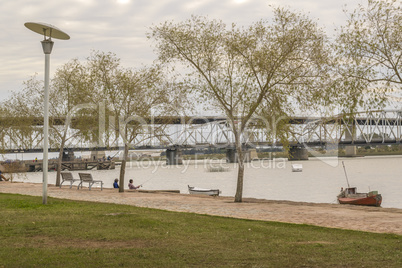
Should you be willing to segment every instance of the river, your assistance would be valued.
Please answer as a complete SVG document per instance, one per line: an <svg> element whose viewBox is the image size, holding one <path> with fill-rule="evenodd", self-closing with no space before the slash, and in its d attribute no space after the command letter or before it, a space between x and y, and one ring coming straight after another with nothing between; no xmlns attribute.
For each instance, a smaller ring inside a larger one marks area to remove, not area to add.
<svg viewBox="0 0 402 268"><path fill-rule="evenodd" d="M367 192L374 189L383 195L382 207L397 208L402 208L402 177L400 171L402 164L402 156L371 156L369 157L345 158L327 158L323 159L311 158L306 161L293 162L303 166L303 172L292 172L291 163L286 159L263 160L248 162L245 169L243 197L249 197L273 200L283 200L319 203L336 203L336 196L342 187L347 187L347 182L342 162L344 162L350 186L356 186L360 192ZM134 161L127 164L125 184L126 188L129 179L133 179L135 184L143 184L143 189L152 190L178 190L182 193L188 193L187 185L205 188L219 188L222 196L235 196L237 177L237 164L230 164L217 160L184 161L182 166L167 166L164 161ZM73 176L78 179L78 172L91 172L95 180L102 180L106 188L112 188L113 180L119 176L120 165L114 170L73 171ZM13 179L16 181L42 183L42 172L20 174ZM49 185L55 183L56 172L49 172L48 181ZM221 167L220 172L216 172L217 167Z"/></svg>

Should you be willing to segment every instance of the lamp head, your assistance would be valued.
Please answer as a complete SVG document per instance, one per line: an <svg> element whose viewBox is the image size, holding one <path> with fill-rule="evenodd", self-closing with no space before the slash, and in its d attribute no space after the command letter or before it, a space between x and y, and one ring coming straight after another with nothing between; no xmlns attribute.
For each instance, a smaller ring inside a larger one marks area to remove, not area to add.
<svg viewBox="0 0 402 268"><path fill-rule="evenodd" d="M48 40L51 41L51 38L54 38L64 40L69 40L70 36L55 26L45 23L28 22L24 24L27 28L39 34L44 35L44 40ZM49 37L49 39L46 39L46 37Z"/></svg>

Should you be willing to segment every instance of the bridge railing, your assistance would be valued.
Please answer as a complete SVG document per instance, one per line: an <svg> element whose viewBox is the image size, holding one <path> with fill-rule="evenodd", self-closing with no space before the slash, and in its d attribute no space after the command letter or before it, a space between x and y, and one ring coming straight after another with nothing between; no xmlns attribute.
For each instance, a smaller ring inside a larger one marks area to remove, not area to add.
<svg viewBox="0 0 402 268"><path fill-rule="evenodd" d="M402 136L402 110L379 110L362 112L351 114L336 115L332 117L316 118L302 117L286 119L290 126L290 142L302 144L364 145L377 144L400 144ZM235 138L228 121L221 117L213 120L196 118L199 120L190 119L181 121L181 125L176 122L156 130L155 123L143 127L142 132L129 144L134 148L158 148L177 145L186 146L208 146L223 147L234 144ZM12 150L22 149L26 150L41 149L43 137L41 126L36 126L25 132L24 129L10 127L1 129L0 136L0 145L3 149ZM276 127L266 122L261 122L261 118L257 118L247 126L241 138L242 143L252 146L278 144L279 140L276 135ZM99 147L98 143L83 142L82 140L71 138L66 144L65 148L90 148ZM108 139L102 146L115 148L124 145L123 139L110 131ZM56 148L60 141L59 137L53 139L50 143L52 147Z"/></svg>

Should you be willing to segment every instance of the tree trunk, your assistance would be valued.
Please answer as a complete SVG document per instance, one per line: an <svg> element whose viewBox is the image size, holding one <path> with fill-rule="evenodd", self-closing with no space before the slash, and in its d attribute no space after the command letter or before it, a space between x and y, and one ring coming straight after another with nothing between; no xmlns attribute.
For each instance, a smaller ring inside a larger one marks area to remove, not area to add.
<svg viewBox="0 0 402 268"><path fill-rule="evenodd" d="M239 165L238 170L237 186L236 191L235 198L235 202L242 202L243 187L244 171L244 159L241 141L240 139L240 135L236 130L234 134L235 136L235 143L237 154L237 160Z"/></svg>
<svg viewBox="0 0 402 268"><path fill-rule="evenodd" d="M63 153L66 140L66 133L65 133L62 138L62 142L61 140L59 155L57 167L56 182L56 186L60 186L60 179L61 175L62 161Z"/></svg>
<svg viewBox="0 0 402 268"><path fill-rule="evenodd" d="M126 165L127 160L126 160L128 156L128 149L129 149L127 144L125 144L124 149L123 157L120 170L119 187L119 192L124 192L124 181Z"/></svg>
<svg viewBox="0 0 402 268"><path fill-rule="evenodd" d="M238 172L237 185L235 197L235 202L242 202L243 187L244 171L244 160L242 150L240 149L241 150L237 150L238 156L238 165L239 163Z"/></svg>

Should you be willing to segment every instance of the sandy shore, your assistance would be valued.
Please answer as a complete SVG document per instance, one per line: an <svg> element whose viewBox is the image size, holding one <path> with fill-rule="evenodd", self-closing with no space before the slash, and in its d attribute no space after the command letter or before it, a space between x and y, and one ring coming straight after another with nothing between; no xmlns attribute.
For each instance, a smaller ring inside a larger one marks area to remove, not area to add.
<svg viewBox="0 0 402 268"><path fill-rule="evenodd" d="M48 191L48 196L57 198L87 201L122 204L173 211L213 215L219 216L268 221L274 221L301 224L309 224L319 226L382 233L392 233L402 235L402 209L381 208L373 207L364 207L345 205L322 204L281 201L274 201L245 198L243 203L233 203L233 197L211 197L190 195L186 194L131 192L118 193L116 190L95 188L90 192L87 187L79 190L75 187L71 189L67 186L60 188L49 184ZM12 193L37 196L42 196L42 184L0 182L0 193Z"/></svg>

